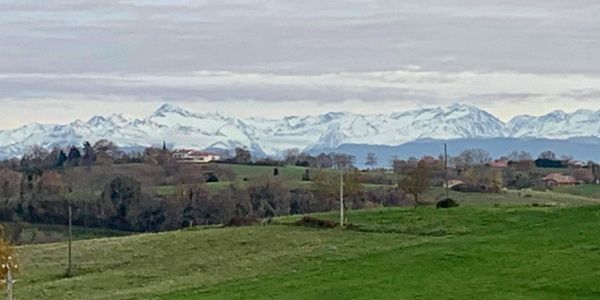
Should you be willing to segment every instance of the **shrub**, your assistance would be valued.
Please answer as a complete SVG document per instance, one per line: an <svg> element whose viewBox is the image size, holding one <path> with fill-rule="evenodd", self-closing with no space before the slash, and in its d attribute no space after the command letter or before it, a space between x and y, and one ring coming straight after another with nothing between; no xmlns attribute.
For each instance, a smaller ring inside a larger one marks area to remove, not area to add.
<svg viewBox="0 0 600 300"><path fill-rule="evenodd" d="M436 203L436 207L439 208L445 208L458 207L459 205L456 201L450 198L446 198L442 200L441 200Z"/></svg>
<svg viewBox="0 0 600 300"><path fill-rule="evenodd" d="M308 169L306 169L302 176L301 180L304 181L310 181L310 172L309 174L310 170Z"/></svg>
<svg viewBox="0 0 600 300"><path fill-rule="evenodd" d="M235 216L230 219L225 225L227 227L233 227L246 226L255 225L259 223L260 223L258 219L253 217L249 217Z"/></svg>
<svg viewBox="0 0 600 300"><path fill-rule="evenodd" d="M206 181L207 183L214 182L219 182L219 178L213 173L206 173L205 175Z"/></svg>
<svg viewBox="0 0 600 300"><path fill-rule="evenodd" d="M304 226L320 228L333 228L337 227L337 223L334 222L329 220L324 220L317 218L309 216L305 216L300 220L295 223L300 226Z"/></svg>

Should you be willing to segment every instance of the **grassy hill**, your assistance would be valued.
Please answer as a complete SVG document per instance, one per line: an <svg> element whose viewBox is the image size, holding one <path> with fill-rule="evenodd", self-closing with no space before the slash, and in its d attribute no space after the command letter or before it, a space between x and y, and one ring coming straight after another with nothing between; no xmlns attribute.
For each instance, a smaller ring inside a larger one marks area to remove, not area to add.
<svg viewBox="0 0 600 300"><path fill-rule="evenodd" d="M315 299L366 299L413 298L560 299L568 298L597 299L600 295L597 279L600 275L600 230L600 206L593 206L595 200L583 197L546 193L528 197L512 194L496 195L493 201L483 201L488 195L452 195L464 202L461 207L444 210L429 207L380 209L348 212L352 229L318 229L293 225L299 216L280 218L277 225L231 228L199 227L190 230L78 241L74 243L75 275L70 278L63 278L66 260L66 247L64 243L22 246L18 248L23 270L15 287L17 299ZM334 221L337 217L334 212L316 215ZM546 202L555 201L565 205L544 206ZM530 206L538 201L541 206ZM502 205L487 205L498 202Z"/></svg>

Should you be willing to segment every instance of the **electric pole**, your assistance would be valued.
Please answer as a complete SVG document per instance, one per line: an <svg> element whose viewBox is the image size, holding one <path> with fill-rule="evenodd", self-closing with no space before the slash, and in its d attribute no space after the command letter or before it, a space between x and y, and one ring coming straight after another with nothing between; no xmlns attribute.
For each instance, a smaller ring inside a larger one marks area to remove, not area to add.
<svg viewBox="0 0 600 300"><path fill-rule="evenodd" d="M67 277L70 277L72 274L72 209L71 205L69 205L68 210L68 219L69 217L68 224L68 260Z"/></svg>
<svg viewBox="0 0 600 300"><path fill-rule="evenodd" d="M444 160L445 178L445 187L446 199L450 198L449 197L449 193L448 188L449 190L448 173L448 160L447 149L447 145L445 142L444 147Z"/></svg>
<svg viewBox="0 0 600 300"><path fill-rule="evenodd" d="M340 169L340 226L343 227L344 225L344 203L343 194L344 190L343 185L344 187L343 176L343 169Z"/></svg>
<svg viewBox="0 0 600 300"><path fill-rule="evenodd" d="M6 285L7 299L9 300L13 300L13 285L14 281L12 277L12 273L10 269L11 268L9 268L6 275L6 281L5 279Z"/></svg>
<svg viewBox="0 0 600 300"><path fill-rule="evenodd" d="M12 260L12 256L8 256L7 260L2 266L6 271L6 279L1 281L6 284L6 295L8 300L13 300L13 284L18 280L14 280L12 274L12 269L18 269L18 265Z"/></svg>

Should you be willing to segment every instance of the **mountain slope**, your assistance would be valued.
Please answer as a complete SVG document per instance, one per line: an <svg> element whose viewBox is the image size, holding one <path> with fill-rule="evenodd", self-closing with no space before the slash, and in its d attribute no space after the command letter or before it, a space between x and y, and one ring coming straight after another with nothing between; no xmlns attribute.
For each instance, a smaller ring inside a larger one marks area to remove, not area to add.
<svg viewBox="0 0 600 300"><path fill-rule="evenodd" d="M392 146L425 139L445 140L449 139L514 138L539 138L562 139L578 137L600 137L600 111L580 110L570 114L558 111L540 117L517 116L506 124L494 116L474 106L456 104L446 107L429 108L386 114L365 115L340 112L332 112L315 116L290 116L279 119L251 118L242 119L215 113L196 113L174 105L164 104L146 118L138 119L122 114L114 114L110 116L94 116L86 122L79 120L66 124L29 124L15 129L0 131L0 158L7 158L21 155L31 146L36 144L48 148L59 146L79 145L84 141L94 142L100 139L108 139L125 148L136 148L161 145L164 140L175 148L187 148L221 150L229 150L236 147L246 147L258 155L277 155L290 148L314 151L336 148L345 144L387 145Z"/></svg>

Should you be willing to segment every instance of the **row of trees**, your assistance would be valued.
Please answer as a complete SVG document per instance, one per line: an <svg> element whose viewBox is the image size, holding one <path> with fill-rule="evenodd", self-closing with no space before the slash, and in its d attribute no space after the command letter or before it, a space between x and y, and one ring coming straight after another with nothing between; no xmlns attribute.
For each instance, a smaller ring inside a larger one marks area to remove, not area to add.
<svg viewBox="0 0 600 300"><path fill-rule="evenodd" d="M44 223L65 224L67 220L67 209L70 205L73 210L73 221L75 225L138 231L152 231L174 229L196 224L207 224L224 223L233 217L265 218L281 215L306 213L331 210L339 206L339 179L334 172L319 172L312 178L315 188L289 188L282 182L273 177L257 179L237 185L233 184L224 189L209 191L206 185L200 182L178 185L173 193L162 196L145 189L141 183L132 177L115 173L101 188L99 194L90 193L82 194L80 190L74 190L71 183L66 181L61 171L47 171L39 175L23 176L16 172L4 170L0 177L0 218L5 221L22 220L34 223ZM360 181L363 174L357 171L349 171L344 174L346 203L349 208L360 208L371 205L407 205L412 203L405 193L403 189L396 188L374 191L364 190Z"/></svg>

